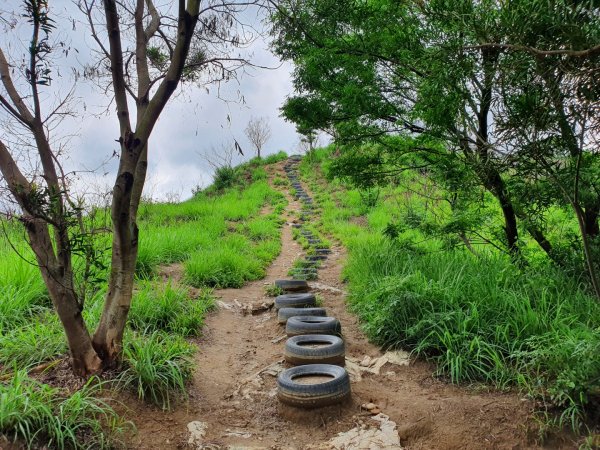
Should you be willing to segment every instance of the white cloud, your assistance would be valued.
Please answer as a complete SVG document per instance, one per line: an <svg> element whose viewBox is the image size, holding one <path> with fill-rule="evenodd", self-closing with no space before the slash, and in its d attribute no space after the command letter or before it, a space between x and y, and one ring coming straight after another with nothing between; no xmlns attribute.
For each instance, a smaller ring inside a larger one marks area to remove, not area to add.
<svg viewBox="0 0 600 450"><path fill-rule="evenodd" d="M231 100L243 95L245 103L232 103L217 99L217 86L209 86L210 94L203 88L185 87L182 93L171 100L156 126L150 141L149 180L148 186L156 191L152 194L159 197L171 192L181 191L183 198L190 196L193 186L210 182L212 169L199 154L212 147L217 148L234 138L242 145L248 158L254 155L242 131L251 116L268 116L273 135L265 147L265 155L279 151L294 152L297 140L294 126L279 117L279 108L291 90L290 65L280 63L267 49L266 41L260 38L248 50L259 64L277 68L271 70L252 69L240 79L220 86L220 95ZM113 180L117 162L111 156L117 148L118 126L113 114L97 117L91 114L107 107L111 98L89 83L80 83L77 88L76 117L66 120L61 126L65 134L77 134L70 142L69 158L66 165L69 170L89 170L109 161L96 175L81 173L77 190L84 191L96 182L109 183ZM73 48L67 59L61 61L56 73L62 74L54 83L53 88L66 88L71 82L72 68L81 69L81 63L90 61L92 43L80 13L70 0L54 0L50 6L61 16L58 23ZM9 0L2 8L7 10L20 7L20 0ZM76 25L73 31L73 17ZM0 45L4 45L0 36Z"/></svg>

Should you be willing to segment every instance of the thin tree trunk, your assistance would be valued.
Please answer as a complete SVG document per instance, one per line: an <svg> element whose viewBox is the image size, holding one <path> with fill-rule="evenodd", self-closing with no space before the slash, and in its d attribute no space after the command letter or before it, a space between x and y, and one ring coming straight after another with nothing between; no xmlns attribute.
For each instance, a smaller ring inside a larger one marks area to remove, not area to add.
<svg viewBox="0 0 600 450"><path fill-rule="evenodd" d="M81 309L78 303L76 295L72 287L65 287L71 280L55 280L48 274L46 270L42 270L45 282L50 294L55 310L56 310L65 331L72 361L72 368L75 374L82 377L86 377L99 372L102 367L102 362L93 347L91 338L81 313Z"/></svg>
<svg viewBox="0 0 600 450"><path fill-rule="evenodd" d="M545 252L551 260L560 265L560 261L556 260L553 252L553 248L551 244L547 239L542 231L538 228L532 225L527 225L526 227L527 231L531 236Z"/></svg>
<svg viewBox="0 0 600 450"><path fill-rule="evenodd" d="M101 362L92 345L91 338L81 314L81 306L78 300L74 286L72 270L57 263L53 253L53 248L47 224L39 219L31 219L24 217L23 222L28 234L31 247L34 251L42 275L54 307L65 331L72 360L72 366L75 374L85 377L91 374L96 373L101 369Z"/></svg>
<svg viewBox="0 0 600 450"><path fill-rule="evenodd" d="M131 201L134 190L136 169L141 149L136 147L135 143L124 143L123 154L118 176L114 187L111 213L113 224L113 233L111 271L108 285L109 289L107 294L101 319L93 339L94 347L103 360L106 367L112 367L118 364L122 349L122 341L127 317L131 303L136 260L138 248L138 226L131 218L132 204L138 204Z"/></svg>
<svg viewBox="0 0 600 450"><path fill-rule="evenodd" d="M518 239L518 230L516 213L503 179L497 168L493 166L493 162L490 156L489 147L489 129L488 116L491 108L496 64L499 54L498 50L482 49L483 79L480 106L477 116L478 122L478 130L476 138L478 161L480 168L480 176L485 187L497 198L503 214L505 235L509 251L514 260L518 261L522 259Z"/></svg>

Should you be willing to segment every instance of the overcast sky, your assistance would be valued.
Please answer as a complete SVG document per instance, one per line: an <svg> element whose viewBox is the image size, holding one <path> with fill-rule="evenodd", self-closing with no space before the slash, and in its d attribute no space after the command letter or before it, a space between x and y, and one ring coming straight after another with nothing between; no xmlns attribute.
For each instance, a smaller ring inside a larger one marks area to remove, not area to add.
<svg viewBox="0 0 600 450"><path fill-rule="evenodd" d="M259 37L248 50L256 64L274 69L249 69L239 80L220 85L218 96L235 101L242 94L246 103L234 101L227 102L217 97L217 86L210 86L209 91L189 85L170 101L153 132L150 142L149 168L146 194L158 199L172 193L178 194L183 199L189 197L194 186L210 184L213 169L201 155L213 148L218 149L235 138L243 147L246 157L253 157L253 151L243 132L250 117L267 117L272 129L272 135L262 153L268 154L283 150L289 153L297 152L298 137L294 126L279 117L279 108L292 89L290 80L291 66L280 62L269 50L265 39ZM107 114L96 115L107 107L110 97L88 82L77 84L75 108L77 116L66 120L60 125L65 134L75 134L70 141L67 167L72 170L95 169L108 159L108 163L93 174L80 172L77 189L101 189L113 183L116 160L109 157L117 150L118 125L111 107ZM95 47L80 13L70 0L49 0L49 4L62 34L73 49L66 58L59 58L55 74L52 89L65 88L72 83L72 69L81 69L83 64L92 60L91 49ZM16 37L27 37L31 29L24 23L9 33L0 33L0 47L16 50ZM22 0L0 0L0 14L21 8Z"/></svg>

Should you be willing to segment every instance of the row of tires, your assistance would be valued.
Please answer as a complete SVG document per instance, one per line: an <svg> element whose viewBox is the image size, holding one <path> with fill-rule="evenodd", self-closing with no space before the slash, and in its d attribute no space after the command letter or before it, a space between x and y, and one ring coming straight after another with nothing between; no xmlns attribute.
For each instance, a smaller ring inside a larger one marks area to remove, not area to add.
<svg viewBox="0 0 600 450"><path fill-rule="evenodd" d="M279 400L285 404L297 407L312 408L330 405L342 402L350 397L351 393L349 376L345 369L345 344L341 336L342 329L339 320L333 317L328 317L325 308L317 306L316 296L309 292L308 280L317 279L319 266L326 259L330 251L314 233L304 228L304 223L310 220L315 211L312 198L304 191L297 175L297 167L300 157L292 157L284 167L294 190L294 196L303 203L298 222L292 225L299 229L299 235L306 239L312 250L311 255L306 256L297 269L290 270L291 280L277 280L276 285L286 293L275 298L278 322L285 327L288 338L285 344L284 353L286 362L293 367L282 371L277 379Z"/></svg>

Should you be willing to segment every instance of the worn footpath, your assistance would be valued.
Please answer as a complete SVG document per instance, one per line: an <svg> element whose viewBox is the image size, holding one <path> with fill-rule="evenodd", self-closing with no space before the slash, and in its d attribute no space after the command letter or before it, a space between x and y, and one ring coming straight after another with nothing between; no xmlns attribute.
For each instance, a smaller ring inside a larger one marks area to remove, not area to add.
<svg viewBox="0 0 600 450"><path fill-rule="evenodd" d="M531 405L514 393L500 393L450 385L432 376L433 367L424 362L409 360L403 352L385 353L368 342L355 316L346 310L344 286L340 279L345 256L345 249L334 243L328 259L319 271L317 281L309 282L313 291L320 294L328 314L340 319L346 346L347 366L352 382L352 401L346 404L308 411L282 406L276 398L276 375L285 367L283 362L284 328L277 323L276 312L271 306L273 299L265 296L265 286L285 277L295 259L304 252L292 238L291 223L301 205L289 196L290 201L282 234L282 252L270 267L264 280L250 283L241 289L216 290L219 308L207 317L203 338L198 340L197 366L194 378L189 388L189 399L168 413L129 399L123 399L137 428L137 434L126 443L131 449L323 449L346 448L467 449L510 449L541 448L534 443L534 424L530 421ZM164 276L177 280L181 272L178 266L164 268ZM281 163L270 168L270 176L284 176ZM567 442L543 448L573 448Z"/></svg>

